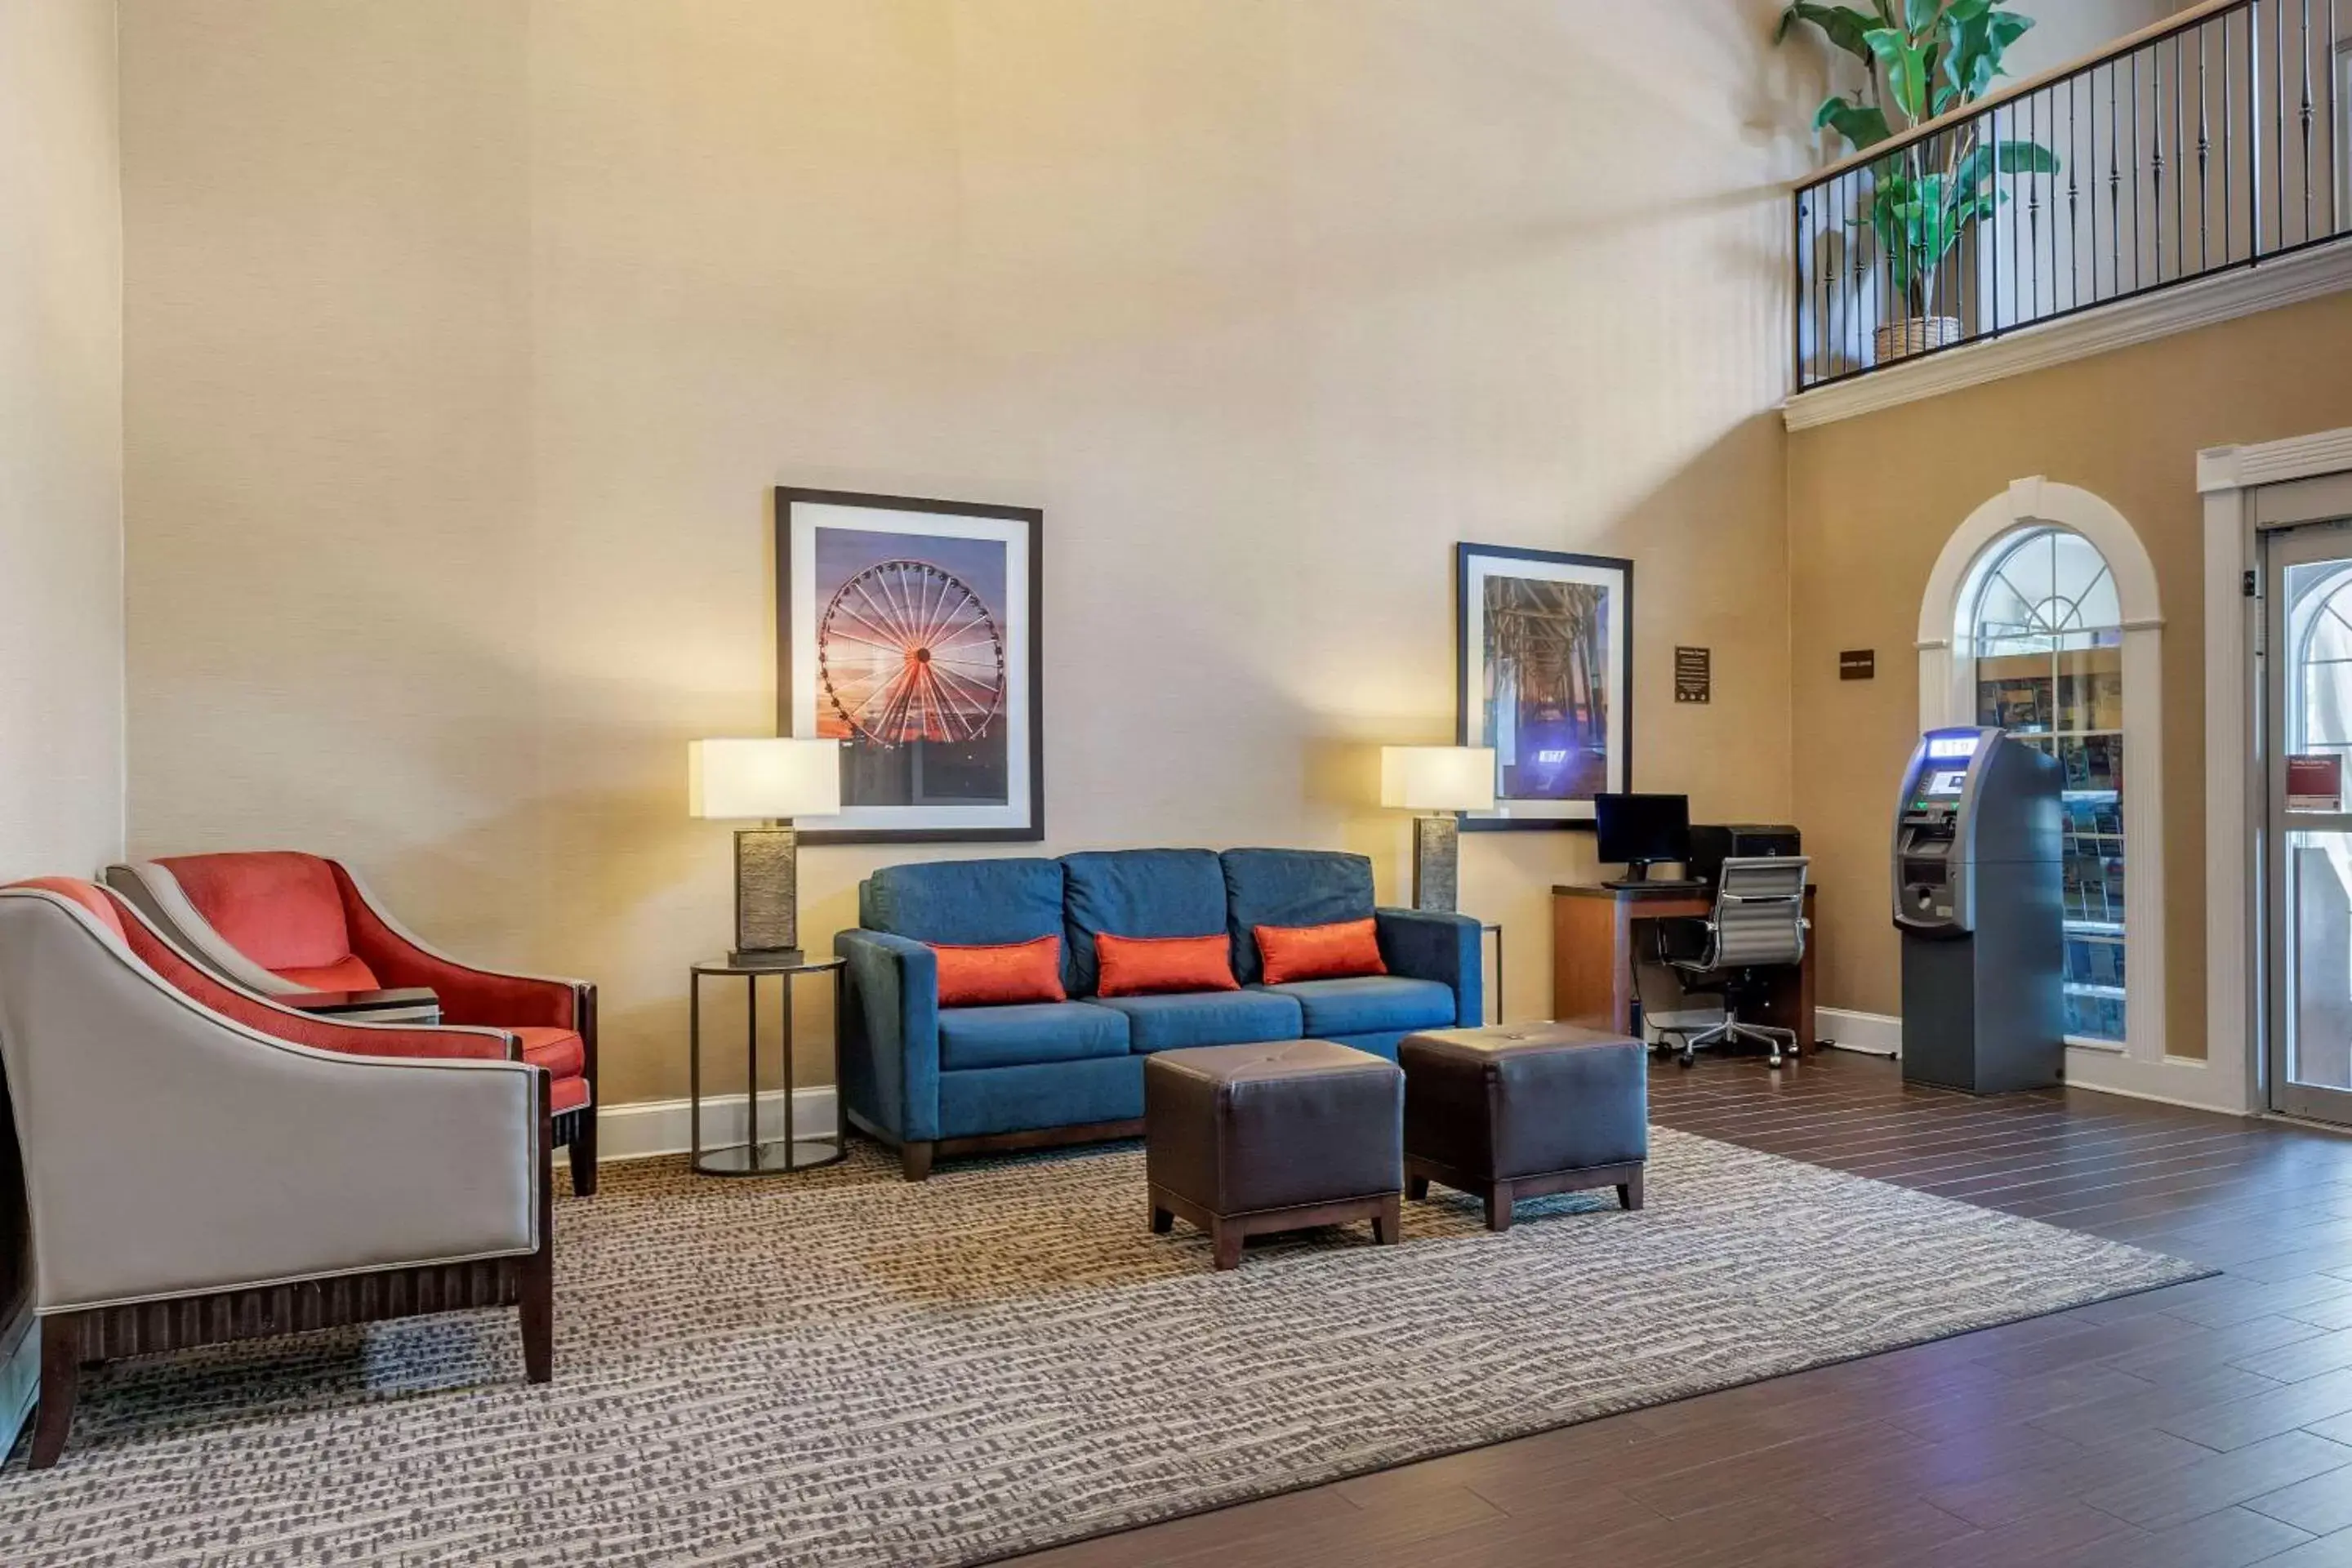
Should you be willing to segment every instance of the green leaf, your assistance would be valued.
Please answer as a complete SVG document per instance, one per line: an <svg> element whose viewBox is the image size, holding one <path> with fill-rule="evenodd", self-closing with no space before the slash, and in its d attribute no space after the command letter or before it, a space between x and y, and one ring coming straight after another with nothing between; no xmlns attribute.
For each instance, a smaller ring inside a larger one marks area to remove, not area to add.
<svg viewBox="0 0 2352 1568"><path fill-rule="evenodd" d="M2031 141L2005 141L1988 146L1979 146L1963 158L1954 172L1955 182L1964 190L1973 192L1995 172L2007 175L2056 174L2063 163L2054 151Z"/></svg>
<svg viewBox="0 0 2352 1568"><path fill-rule="evenodd" d="M1942 7L1941 0L1906 0L1905 29L1915 37L1928 32L1937 26Z"/></svg>
<svg viewBox="0 0 2352 1568"><path fill-rule="evenodd" d="M1840 97L1832 97L1822 105L1813 122L1815 129L1832 128L1858 152L1886 139L1892 132L1882 109Z"/></svg>
<svg viewBox="0 0 2352 1568"><path fill-rule="evenodd" d="M1885 68L1895 105L1912 124L1926 118L1927 87L1925 54L1904 32L1893 29L1874 29L1864 36L1877 58Z"/></svg>
<svg viewBox="0 0 2352 1568"><path fill-rule="evenodd" d="M1868 64L1873 58L1864 35L1874 25L1871 16L1850 6L1815 4L1801 0L1783 10L1774 42L1783 42L1800 21L1811 24L1820 29L1835 47Z"/></svg>

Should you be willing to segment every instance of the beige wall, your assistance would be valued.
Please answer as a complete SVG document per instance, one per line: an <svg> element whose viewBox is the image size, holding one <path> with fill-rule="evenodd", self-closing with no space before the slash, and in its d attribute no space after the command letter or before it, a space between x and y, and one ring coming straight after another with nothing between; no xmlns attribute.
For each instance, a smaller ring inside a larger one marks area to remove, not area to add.
<svg viewBox="0 0 2352 1568"><path fill-rule="evenodd" d="M142 852L292 843L352 857L423 930L484 958L586 973L606 984L610 1100L683 1092L684 964L723 945L729 920L727 832L684 818L683 743L772 722L771 486L781 481L1034 504L1045 508L1048 851L1115 844L1280 842L1370 851L1391 895L1403 886L1408 823L1375 806L1377 744L1451 737L1451 546L1457 539L1628 554L1638 560L1638 783L1692 793L1701 815L1778 817L1790 807L1781 384L1784 196L1817 87L1801 58L1770 50L1771 0L1618 7L1605 28L1554 0L1295 0L1278 6L1175 0L131 0L124 5L133 844ZM1465 852L1465 907L1508 925L1511 1012L1547 1012L1547 887L1589 865L1588 836L1475 837ZM805 920L823 946L877 851L810 851ZM1715 704L1671 702L1675 644L1715 647Z"/></svg>
<svg viewBox="0 0 2352 1568"><path fill-rule="evenodd" d="M0 0L0 880L53 871L89 875L121 848L123 818L121 226L118 179L114 9L110 0Z"/></svg>
<svg viewBox="0 0 2352 1568"><path fill-rule="evenodd" d="M1791 436L1790 477L1797 812L1822 882L1818 954L1822 1004L1892 1015L1899 1010L1898 947L1886 907L1888 813L1918 726L1917 623L1928 575L1944 543L1971 511L2019 478L2039 475L2091 489L2118 508L2138 531L2156 566L2164 618L2163 696L2168 1050L2204 1055L2202 510L2194 485L2194 454L2202 447L2274 439L2352 425L2352 296L2338 296ZM1864 684L1837 679L1839 649L1875 647L1878 679Z"/></svg>

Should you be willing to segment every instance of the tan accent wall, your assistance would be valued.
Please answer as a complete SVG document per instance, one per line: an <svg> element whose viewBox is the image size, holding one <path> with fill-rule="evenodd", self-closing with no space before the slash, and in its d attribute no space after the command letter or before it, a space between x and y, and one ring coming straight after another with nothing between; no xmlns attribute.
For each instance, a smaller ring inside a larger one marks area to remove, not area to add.
<svg viewBox="0 0 2352 1568"><path fill-rule="evenodd" d="M1890 1014L1899 1011L1899 950L1889 915L1888 820L1918 723L1917 624L1928 575L1946 542L1973 510L2019 478L2038 475L2090 489L2117 507L2139 533L2156 566L2164 617L2163 689L2168 1048L2181 1056L2204 1055L2202 510L2194 481L2194 455L2203 447L2281 438L2352 424L2352 294L2294 307L1793 435L1789 445L1797 811L1822 881L1818 959L1822 1005ZM1838 679L1839 650L1876 648L1878 678L1866 683Z"/></svg>
<svg viewBox="0 0 2352 1568"><path fill-rule="evenodd" d="M1452 544L1465 539L1637 559L1637 781L1693 795L1702 817L1781 817L1790 807L1783 446L1785 195L1820 89L1809 58L1771 49L1772 0L1618 6L1606 25L1551 0L1303 0L1274 5L1143 0L128 0L125 5L133 846L143 852L297 844L352 858L424 931L485 960L584 973L606 985L608 1100L683 1093L684 965L726 942L729 834L684 816L684 743L695 735L763 732L773 710L770 486L782 482L1033 504L1045 508L1048 851L1120 844L1274 842L1370 851L1388 895L1405 888L1409 823L1376 807L1376 745L1452 736ZM1590 868L1589 836L1515 834L1469 839L1465 907L1507 928L1511 1013L1548 1010L1548 886ZM854 917L856 880L879 859L984 850L809 850L803 928L817 947ZM1675 644L1716 650L1714 704L1672 702Z"/></svg>
<svg viewBox="0 0 2352 1568"><path fill-rule="evenodd" d="M44 873L89 874L121 848L123 822L123 729L121 247L114 15L111 0L0 0L0 881Z"/></svg>

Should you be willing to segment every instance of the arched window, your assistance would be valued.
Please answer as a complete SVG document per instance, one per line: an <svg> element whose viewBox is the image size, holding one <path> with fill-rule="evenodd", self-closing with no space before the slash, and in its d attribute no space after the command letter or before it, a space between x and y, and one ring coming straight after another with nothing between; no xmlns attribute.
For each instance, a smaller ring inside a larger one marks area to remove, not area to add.
<svg viewBox="0 0 2352 1568"><path fill-rule="evenodd" d="M2120 1044L2126 1040L2126 964L2124 622L2115 574L2096 546L2070 529L2042 525L2010 534L1983 554L1960 598L1956 642L1972 656L1975 721L2001 728L2057 758L2063 770L2066 1031L2077 1041Z"/></svg>

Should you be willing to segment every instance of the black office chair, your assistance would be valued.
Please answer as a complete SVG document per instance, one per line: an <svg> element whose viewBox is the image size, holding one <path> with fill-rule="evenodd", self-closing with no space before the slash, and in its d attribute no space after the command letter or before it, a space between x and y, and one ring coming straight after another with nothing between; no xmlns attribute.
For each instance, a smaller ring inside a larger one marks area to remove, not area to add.
<svg viewBox="0 0 2352 1568"><path fill-rule="evenodd" d="M1751 1041L1769 1047L1771 1068L1783 1065L1783 1041L1791 1055L1798 1042L1794 1030L1742 1020L1742 1010L1752 1016L1761 1007L1766 970L1801 963L1809 925L1802 910L1810 860L1803 857L1726 858L1721 864L1713 913L1706 918L1656 921L1658 961L1680 973L1684 994L1720 994L1720 1012L1669 1011L1647 1016L1662 1035L1681 1036L1680 1065L1688 1068L1700 1047Z"/></svg>

